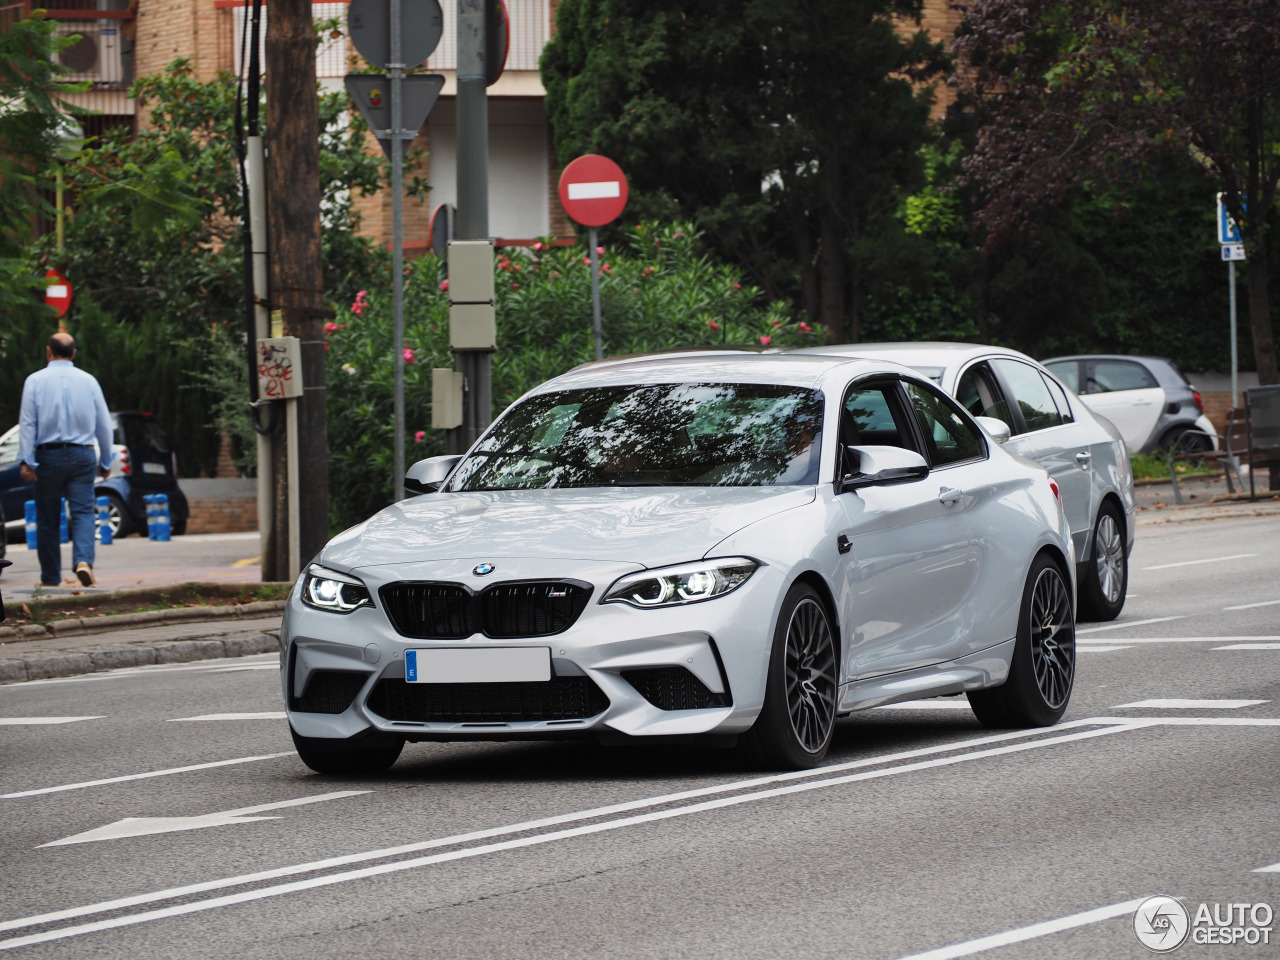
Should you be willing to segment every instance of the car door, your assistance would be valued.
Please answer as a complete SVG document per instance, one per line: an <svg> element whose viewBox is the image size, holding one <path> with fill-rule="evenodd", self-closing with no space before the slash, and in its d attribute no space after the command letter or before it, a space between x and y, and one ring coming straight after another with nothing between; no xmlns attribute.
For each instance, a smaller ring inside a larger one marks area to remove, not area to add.
<svg viewBox="0 0 1280 960"><path fill-rule="evenodd" d="M912 390L924 391L928 398L917 401L897 379L855 383L847 389L842 407L841 444L854 446L889 445L919 451L934 470L923 480L850 490L838 496L847 521L843 578L849 613L845 618L846 675L856 679L921 667L956 657L973 633L973 597L977 580L977 556L965 511L973 495L964 488L971 482L960 461L981 452L981 440L971 433L963 440L970 446L958 456L950 433L939 443L918 428L915 406L941 402L948 415L960 418L947 407L940 394L911 382Z"/></svg>
<svg viewBox="0 0 1280 960"><path fill-rule="evenodd" d="M1094 455L1091 427L1075 421L1061 386L1030 363L1007 357L997 357L988 361L1011 407L1016 409L1020 425L1006 444L1006 449L1040 463L1057 481L1078 557L1091 530L1097 500L1093 483Z"/></svg>
<svg viewBox="0 0 1280 960"><path fill-rule="evenodd" d="M1138 362L1122 359L1085 360L1085 389L1081 396L1086 405L1112 422L1121 433L1129 450L1135 453L1143 448L1152 435L1163 409L1165 393L1150 372Z"/></svg>
<svg viewBox="0 0 1280 960"><path fill-rule="evenodd" d="M20 477L19 444L19 431L17 425L0 437L0 509L6 523L23 521L24 515L24 501L34 498L34 485L26 482Z"/></svg>

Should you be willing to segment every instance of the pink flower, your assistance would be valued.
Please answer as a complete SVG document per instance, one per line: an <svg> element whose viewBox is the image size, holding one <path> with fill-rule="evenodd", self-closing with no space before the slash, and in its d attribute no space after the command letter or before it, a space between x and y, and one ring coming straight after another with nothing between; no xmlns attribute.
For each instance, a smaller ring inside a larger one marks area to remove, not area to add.
<svg viewBox="0 0 1280 960"><path fill-rule="evenodd" d="M799 331L806 334L811 332L811 327L805 322L801 321L798 326Z"/></svg>
<svg viewBox="0 0 1280 960"><path fill-rule="evenodd" d="M362 317L363 309L368 305L363 302L358 302L352 305L352 310L357 317Z"/></svg>
<svg viewBox="0 0 1280 960"><path fill-rule="evenodd" d="M338 323L331 321L329 321L324 324L324 331L326 335L328 335L333 333L340 329Z"/></svg>
<svg viewBox="0 0 1280 960"><path fill-rule="evenodd" d="M367 295L367 290L362 290L357 292L356 296L356 300L360 301L365 299Z"/></svg>
<svg viewBox="0 0 1280 960"><path fill-rule="evenodd" d="M781 325L781 321L777 318L771 319L771 325L776 328Z"/></svg>
<svg viewBox="0 0 1280 960"><path fill-rule="evenodd" d="M449 282L447 278L440 283L439 288L442 292L449 290Z"/></svg>
<svg viewBox="0 0 1280 960"><path fill-rule="evenodd" d="M413 350L406 346L403 350L403 358L405 362L410 363L414 362L415 358Z"/></svg>
<svg viewBox="0 0 1280 960"><path fill-rule="evenodd" d="M536 241L533 245L533 250L538 251L544 249L544 245L540 241Z"/></svg>
<svg viewBox="0 0 1280 960"><path fill-rule="evenodd" d="M591 261L590 257L584 257L583 260L583 264L588 266L590 265Z"/></svg>
<svg viewBox="0 0 1280 960"><path fill-rule="evenodd" d="M596 249L597 254L602 255L605 253L605 248L602 246L598 246Z"/></svg>
<svg viewBox="0 0 1280 960"><path fill-rule="evenodd" d="M720 326L715 320L708 321L708 326L713 330L719 330Z"/></svg>
<svg viewBox="0 0 1280 960"><path fill-rule="evenodd" d="M760 344L768 346L771 342L772 338L768 336L760 336L759 338Z"/></svg>
<svg viewBox="0 0 1280 960"><path fill-rule="evenodd" d="M611 267L609 263L605 263L601 265L601 271L606 273L611 272Z"/></svg>
<svg viewBox="0 0 1280 960"><path fill-rule="evenodd" d="M736 290L740 290L741 288L741 283L735 283L734 285L734 289Z"/></svg>
<svg viewBox="0 0 1280 960"><path fill-rule="evenodd" d="M518 282L513 281L510 285L512 290L517 290L520 286Z"/></svg>
<svg viewBox="0 0 1280 960"><path fill-rule="evenodd" d="M415 442L421 443L425 441L426 435L425 431L421 430L415 431L414 438Z"/></svg>

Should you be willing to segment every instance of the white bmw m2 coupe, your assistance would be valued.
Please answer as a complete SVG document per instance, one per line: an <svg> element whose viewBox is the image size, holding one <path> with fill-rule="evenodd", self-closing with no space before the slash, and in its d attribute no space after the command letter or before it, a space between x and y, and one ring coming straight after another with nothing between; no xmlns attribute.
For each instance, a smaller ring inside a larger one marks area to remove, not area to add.
<svg viewBox="0 0 1280 960"><path fill-rule="evenodd" d="M322 773L373 774L393 765L406 741L520 740L559 737L737 739L758 758L781 769L816 766L828 751L837 718L853 711L916 698L965 693L981 722L998 728L1053 725L1067 708L1075 671L1075 559L1058 489L1044 469L992 442L983 425L923 376L890 361L710 352L591 363L544 384L511 406L465 456L420 460L405 479L416 494L334 538L305 570L289 597L282 634L283 690L294 741L303 762Z"/></svg>

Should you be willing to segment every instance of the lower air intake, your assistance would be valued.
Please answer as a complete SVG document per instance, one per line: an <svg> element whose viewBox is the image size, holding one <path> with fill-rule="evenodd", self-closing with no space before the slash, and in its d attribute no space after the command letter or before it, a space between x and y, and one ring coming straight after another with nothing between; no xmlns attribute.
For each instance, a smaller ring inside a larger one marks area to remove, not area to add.
<svg viewBox="0 0 1280 960"><path fill-rule="evenodd" d="M608 699L596 684L587 677L569 676L543 681L507 683L465 683L443 684L409 683L400 679L383 679L375 686L367 704L372 711L390 721L459 723L527 722L588 719L604 711L609 705Z"/></svg>
<svg viewBox="0 0 1280 960"><path fill-rule="evenodd" d="M302 695L293 699L293 709L305 713L342 714L350 705L368 678L368 674L356 671L343 671L321 670L312 673L309 677Z"/></svg>
<svg viewBox="0 0 1280 960"><path fill-rule="evenodd" d="M732 705L728 693L713 693L700 679L683 667L673 666L658 668L648 668L622 671L622 677L629 683L649 702L660 709L669 711L712 708Z"/></svg>

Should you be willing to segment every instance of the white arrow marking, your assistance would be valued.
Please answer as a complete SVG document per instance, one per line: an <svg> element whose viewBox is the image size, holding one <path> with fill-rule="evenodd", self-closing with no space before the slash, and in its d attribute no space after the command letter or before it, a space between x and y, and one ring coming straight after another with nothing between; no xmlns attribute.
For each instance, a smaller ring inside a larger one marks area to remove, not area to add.
<svg viewBox="0 0 1280 960"><path fill-rule="evenodd" d="M210 721L239 720L284 720L286 715L284 712L260 712L258 713L231 713L213 714L179 718L172 718L167 722Z"/></svg>
<svg viewBox="0 0 1280 960"><path fill-rule="evenodd" d="M366 790L341 791L190 817L160 817L126 818L117 822L40 846L50 847L199 829L278 818L252 815L265 811L303 805L370 793Z"/></svg>
<svg viewBox="0 0 1280 960"><path fill-rule="evenodd" d="M85 720L102 719L102 716L74 716L70 717L0 717L0 726L50 725L71 723Z"/></svg>

